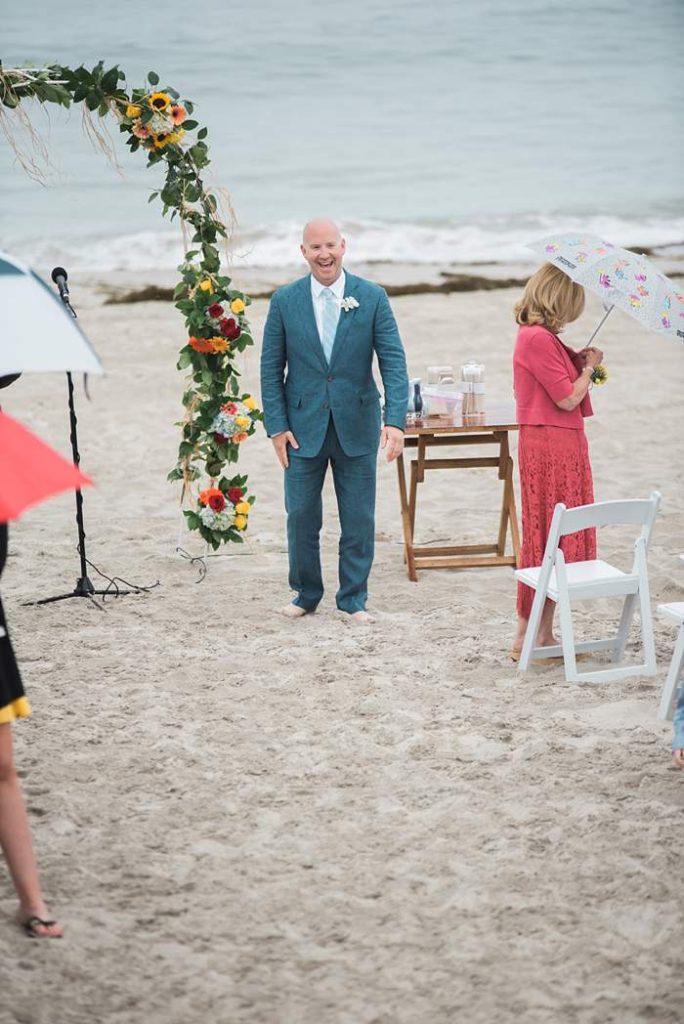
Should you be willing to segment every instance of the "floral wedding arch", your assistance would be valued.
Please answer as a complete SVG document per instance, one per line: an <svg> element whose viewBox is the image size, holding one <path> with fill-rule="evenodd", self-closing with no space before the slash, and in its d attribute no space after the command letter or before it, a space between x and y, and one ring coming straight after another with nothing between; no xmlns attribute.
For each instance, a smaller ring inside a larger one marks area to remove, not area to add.
<svg viewBox="0 0 684 1024"><path fill-rule="evenodd" d="M92 70L53 65L37 69L0 69L0 126L15 149L12 123L5 109L12 109L36 138L22 106L27 99L64 106L83 103L86 126L93 128L92 115L115 118L131 152L141 149L147 154L147 167L164 164L165 184L148 198L162 202L162 215L181 220L185 239L191 233L174 293L175 306L184 317L189 337L180 351L177 368L189 372L182 401L185 411L176 465L167 478L183 483L184 513L189 529L198 531L215 550L224 542L241 542L255 498L247 493L247 476L229 475L231 466L238 461L241 444L254 432L261 415L254 398L241 390L235 357L254 342L245 312L251 300L242 292L231 287L231 279L221 273L218 244L228 236L216 196L205 185L200 174L210 162L207 143L208 130L193 119L193 105L172 88L160 87L158 74L149 72L146 87L127 90L124 73L116 66L106 70L101 61Z"/></svg>

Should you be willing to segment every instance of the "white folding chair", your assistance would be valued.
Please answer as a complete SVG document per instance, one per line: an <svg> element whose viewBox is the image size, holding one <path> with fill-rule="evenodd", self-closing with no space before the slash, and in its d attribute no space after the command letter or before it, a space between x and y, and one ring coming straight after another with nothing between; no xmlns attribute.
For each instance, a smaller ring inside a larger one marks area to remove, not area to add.
<svg viewBox="0 0 684 1024"><path fill-rule="evenodd" d="M684 670L684 602L674 602L657 606L660 615L679 625L679 631L662 694L659 712L659 718L663 720L671 720L673 717L677 694Z"/></svg>
<svg viewBox="0 0 684 1024"><path fill-rule="evenodd" d="M567 509L562 503L556 504L542 566L517 570L515 574L520 581L536 590L519 664L520 670L527 670L532 659L563 655L566 681L602 683L637 675L656 675L656 664L647 570L647 551L661 496L655 490L648 499L603 502ZM626 573L600 559L567 563L559 546L562 537L581 530L613 524L640 526L631 573ZM606 639L575 643L571 607L572 601L610 597L625 597L617 635ZM610 652L612 662L620 662L623 657L629 629L638 600L640 611L644 661L639 664L578 671L576 661L577 652ZM551 647L534 647L546 597L558 603L562 644Z"/></svg>

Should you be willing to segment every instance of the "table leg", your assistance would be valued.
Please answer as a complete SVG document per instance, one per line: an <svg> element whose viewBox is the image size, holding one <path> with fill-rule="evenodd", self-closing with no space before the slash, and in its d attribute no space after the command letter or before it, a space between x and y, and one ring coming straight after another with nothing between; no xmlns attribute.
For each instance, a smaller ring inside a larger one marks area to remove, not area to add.
<svg viewBox="0 0 684 1024"><path fill-rule="evenodd" d="M418 438L417 455L417 459L411 461L411 475L409 499L409 504L411 520L411 526L412 536L415 532L415 522L417 502L417 484L424 482L425 476L426 454L426 438L422 436Z"/></svg>
<svg viewBox="0 0 684 1024"><path fill-rule="evenodd" d="M497 545L497 553L501 556L505 555L506 540L509 523L510 525L513 553L517 566L520 546L513 481L513 461L510 455L508 436L508 432L503 432L500 438L500 459L499 476L504 483L499 533Z"/></svg>
<svg viewBox="0 0 684 1024"><path fill-rule="evenodd" d="M413 553L413 529L411 512L407 495L404 456L403 452L397 458L398 481L399 487L402 521L404 540L404 561L407 566L409 579L414 582L418 581Z"/></svg>

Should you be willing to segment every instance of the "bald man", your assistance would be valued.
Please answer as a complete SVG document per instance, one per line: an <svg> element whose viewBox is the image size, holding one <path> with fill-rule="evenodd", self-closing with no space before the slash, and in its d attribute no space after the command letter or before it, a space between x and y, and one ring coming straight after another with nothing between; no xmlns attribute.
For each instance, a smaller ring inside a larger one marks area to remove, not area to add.
<svg viewBox="0 0 684 1024"><path fill-rule="evenodd" d="M261 365L261 394L266 428L284 472L290 585L296 597L282 612L292 620L314 612L323 595L319 537L322 524L322 489L328 465L332 470L340 523L338 608L358 622L372 621L366 609L369 576L373 562L377 448L381 445L389 462L402 452L408 393L408 383L405 354L385 290L342 269L346 243L335 223L326 219L311 220L304 228L301 252L312 273L273 294L264 331ZM373 356L377 357L385 397L384 426L381 421L380 394L373 378Z"/></svg>

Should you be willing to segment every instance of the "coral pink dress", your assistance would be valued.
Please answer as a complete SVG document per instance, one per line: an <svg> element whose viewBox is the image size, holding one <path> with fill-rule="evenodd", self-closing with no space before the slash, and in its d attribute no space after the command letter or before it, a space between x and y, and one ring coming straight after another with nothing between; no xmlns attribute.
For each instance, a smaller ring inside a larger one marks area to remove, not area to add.
<svg viewBox="0 0 684 1024"><path fill-rule="evenodd" d="M573 411L563 411L556 403L570 395L575 381L580 376L582 363L575 352L563 344L557 336L541 325L519 327L513 360L517 418L520 425L518 457L522 504L522 540L519 568L541 565L555 506L558 502L573 507L594 502L592 474L583 419L593 414L588 394ZM596 557L596 532L591 529L566 536L560 543L567 562L588 560ZM534 593L530 587L518 584L517 615L529 619Z"/></svg>

